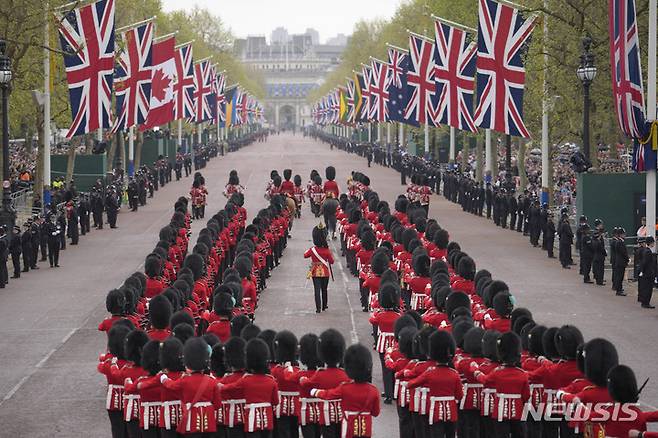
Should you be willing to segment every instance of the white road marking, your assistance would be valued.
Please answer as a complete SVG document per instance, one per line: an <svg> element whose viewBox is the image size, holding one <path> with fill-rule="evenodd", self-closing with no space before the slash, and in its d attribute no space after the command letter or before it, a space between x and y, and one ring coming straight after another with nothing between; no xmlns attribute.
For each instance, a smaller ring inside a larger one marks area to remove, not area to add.
<svg viewBox="0 0 658 438"><path fill-rule="evenodd" d="M349 280L343 268L342 264L341 259L337 257L337 263L336 264L338 267L342 277L344 286L343 288L343 292L346 298L348 304L349 310L350 319L352 328L351 333L351 337L352 343L358 343L359 341L354 314L354 310L352 305L350 296L349 291ZM332 241L333 252L337 253L336 247L334 242Z"/></svg>

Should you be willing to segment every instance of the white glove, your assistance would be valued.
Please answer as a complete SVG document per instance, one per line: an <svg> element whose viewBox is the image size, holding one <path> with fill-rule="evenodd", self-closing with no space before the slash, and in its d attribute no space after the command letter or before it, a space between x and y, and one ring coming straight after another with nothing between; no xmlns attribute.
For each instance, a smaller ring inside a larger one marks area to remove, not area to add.
<svg viewBox="0 0 658 438"><path fill-rule="evenodd" d="M118 361L118 358L117 357L113 357L111 360L111 364L113 365L117 365Z"/></svg>
<svg viewBox="0 0 658 438"><path fill-rule="evenodd" d="M162 384L167 380L169 379L167 375L163 373L160 377L160 381Z"/></svg>

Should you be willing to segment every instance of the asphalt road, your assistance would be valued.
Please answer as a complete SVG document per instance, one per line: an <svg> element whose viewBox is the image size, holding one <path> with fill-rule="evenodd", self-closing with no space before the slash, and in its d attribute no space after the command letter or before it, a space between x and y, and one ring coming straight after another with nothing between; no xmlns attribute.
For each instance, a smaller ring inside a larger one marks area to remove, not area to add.
<svg viewBox="0 0 658 438"><path fill-rule="evenodd" d="M191 180L166 185L139 213L121 211L118 230L95 231L80 240L80 245L62 252L60 269L43 268L11 283L0 295L0 436L43 437L110 437L109 424L104 407L105 391L104 378L96 372L97 357L104 349L105 335L97 331L97 323L105 317L104 299L108 290L119 285L128 275L141 267L144 258L157 242L157 231L169 220L174 200L188 192ZM479 264L509 284L520 305L531 309L537 321L547 325L574 324L579 326L587 338L605 337L617 344L622 362L634 367L640 382L657 371L655 342L658 312L639 308L634 296L616 298L610 288L585 285L574 270L566 271L517 233L496 228L490 221L463 213L459 207L434 195L430 213ZM346 271L343 259L335 271L335 281L330 283L329 311L315 315L311 284L306 279L307 264L301 255L311 244L311 229L317 222L305 205L302 219L296 221L281 265L274 273L262 295L255 323L262 328L290 329L300 336L308 331L318 333L329 327L340 329L349 342L359 341L371 345L370 327L359 306L357 283ZM225 201L221 193L230 169L237 169L246 190L246 206L251 216L266 204L263 193L271 169L291 168L306 181L312 167L323 173L326 166L332 163L338 170L337 180L343 189L350 171L359 170L369 175L381 198L391 201L402 191L398 174L380 166L368 168L365 160L299 136L281 135L212 161L203 172L210 190L208 212L221 209ZM393 408L387 407L375 423L375 436L389 436L397 430L397 419ZM658 405L658 385L651 380L641 397L649 405ZM380 381L379 361L373 353L375 383ZM197 233L202 224L194 223L193 232Z"/></svg>

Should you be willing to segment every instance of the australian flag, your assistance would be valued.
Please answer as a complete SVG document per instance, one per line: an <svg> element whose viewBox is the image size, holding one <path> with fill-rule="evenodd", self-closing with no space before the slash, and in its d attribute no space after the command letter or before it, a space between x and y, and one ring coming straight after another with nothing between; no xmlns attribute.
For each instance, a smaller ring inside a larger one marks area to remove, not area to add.
<svg viewBox="0 0 658 438"><path fill-rule="evenodd" d="M391 47L388 51L389 72L390 78L388 107L389 119L392 121L399 122L415 126L420 126L414 119L408 119L404 117L405 109L408 103L407 80L407 73L410 67L410 58L408 52L403 50Z"/></svg>

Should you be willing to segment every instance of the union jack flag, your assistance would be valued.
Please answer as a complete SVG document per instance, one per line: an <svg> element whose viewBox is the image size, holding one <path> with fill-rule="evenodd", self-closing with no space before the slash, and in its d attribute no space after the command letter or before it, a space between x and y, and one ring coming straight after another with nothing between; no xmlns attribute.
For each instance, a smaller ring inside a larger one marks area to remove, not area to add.
<svg viewBox="0 0 658 438"><path fill-rule="evenodd" d="M354 117L355 119L355 104L356 92L354 80L348 78L347 83L347 94L346 98L347 108L346 121L351 124L355 122Z"/></svg>
<svg viewBox="0 0 658 438"><path fill-rule="evenodd" d="M234 125L239 125L244 124L246 117L246 112L244 111L245 99L245 95L241 87L237 87L235 94L235 102L234 106L235 114L235 118L233 122Z"/></svg>
<svg viewBox="0 0 658 438"><path fill-rule="evenodd" d="M67 138L91 132L100 128L110 128L112 124L111 101L114 67L114 54L115 4L114 0L101 0L66 13L60 19L59 31L67 78L72 116L72 124L66 135Z"/></svg>
<svg viewBox="0 0 658 438"><path fill-rule="evenodd" d="M405 118L405 110L408 102L407 83L407 73L410 67L410 58L408 52L404 51L400 49L391 47L388 51L389 69L390 75L388 111L390 120L417 126L419 124L413 119Z"/></svg>
<svg viewBox="0 0 658 438"><path fill-rule="evenodd" d="M174 84L174 120L193 118L195 114L194 94L195 90L194 74L193 51L191 42L178 48L175 53L176 73L176 80Z"/></svg>
<svg viewBox="0 0 658 438"><path fill-rule="evenodd" d="M369 118L378 122L385 122L389 121L388 105L389 97L389 67L387 63L373 59L372 62L372 81L369 88L370 92L370 105Z"/></svg>
<svg viewBox="0 0 658 438"><path fill-rule="evenodd" d="M194 64L194 80L195 90L194 94L195 122L199 123L213 119L211 103L213 97L212 94L212 83L213 79L212 72L213 70L209 61L205 60Z"/></svg>
<svg viewBox="0 0 658 438"><path fill-rule="evenodd" d="M332 114L332 118L331 123L336 124L340 123L340 92L337 87L331 94L332 100L331 104Z"/></svg>
<svg viewBox="0 0 658 438"><path fill-rule="evenodd" d="M477 91L478 105L474 115L475 122L478 126L515 136L527 138L531 135L523 122L523 98L525 82L525 71L523 55L535 23L536 16L525 19L517 9L493 0L479 0L478 43L477 62Z"/></svg>
<svg viewBox="0 0 658 438"><path fill-rule="evenodd" d="M438 117L438 122L463 130L477 131L472 114L476 53L477 47L475 42L467 42L467 32L437 20L435 24L436 54L435 78L439 86Z"/></svg>
<svg viewBox="0 0 658 438"><path fill-rule="evenodd" d="M131 127L145 122L149 112L151 93L153 29L153 23L147 23L129 30L122 34L125 48L121 53L116 67L114 83L118 116L112 131L125 130Z"/></svg>
<svg viewBox="0 0 658 438"><path fill-rule="evenodd" d="M221 74L216 75L216 79L214 82L214 92L216 96L216 123L221 123L226 121L225 108L226 98L225 94L226 76L224 73L219 73Z"/></svg>
<svg viewBox="0 0 658 438"><path fill-rule="evenodd" d="M371 97L370 90L372 72L370 67L366 65L362 65L362 69L363 85L361 89L362 101L361 110L358 116L358 121L365 122L370 121L369 117L370 111L370 95Z"/></svg>
<svg viewBox="0 0 658 438"><path fill-rule="evenodd" d="M434 77L435 65L434 59L435 47L434 42L416 35L410 35L410 68L407 73L407 90L409 98L405 111L405 118L414 120L418 124L427 124L431 126L437 126L437 103L438 97L437 88L437 84Z"/></svg>

